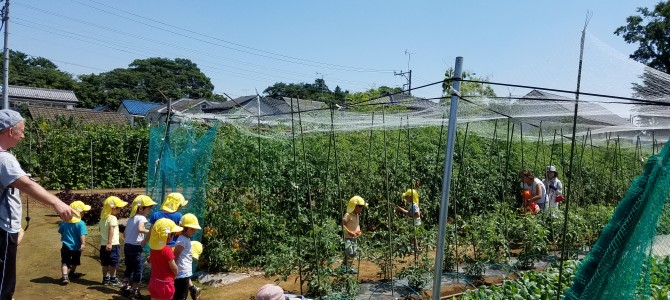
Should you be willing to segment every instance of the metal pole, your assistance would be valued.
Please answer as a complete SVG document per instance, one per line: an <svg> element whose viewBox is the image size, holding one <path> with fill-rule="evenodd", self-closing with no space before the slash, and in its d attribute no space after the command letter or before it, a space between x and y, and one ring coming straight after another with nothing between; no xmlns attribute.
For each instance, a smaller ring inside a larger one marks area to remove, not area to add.
<svg viewBox="0 0 670 300"><path fill-rule="evenodd" d="M454 145L456 129L456 123L459 97L458 93L460 89L460 78L462 71L463 57L456 57L453 87L453 91L451 96L450 111L446 146L446 152L444 166L444 175L442 185L442 193L440 210L439 229L437 248L434 271L434 278L432 296L432 300L439 300L441 291L441 283L444 253L445 239L447 220L449 197L449 191L451 183L453 160Z"/></svg>
<svg viewBox="0 0 670 300"><path fill-rule="evenodd" d="M412 83L412 70L409 70L409 74L408 87L408 93L411 97Z"/></svg>
<svg viewBox="0 0 670 300"><path fill-rule="evenodd" d="M8 91L8 87L9 71L9 49L8 45L9 37L9 33L8 29L9 25L9 0L5 0L5 4L3 10L3 19L2 19L4 26L4 38L3 61L3 104L2 109L9 109Z"/></svg>
<svg viewBox="0 0 670 300"><path fill-rule="evenodd" d="M258 138L257 136L258 148L258 179L257 177L258 185L258 196L259 212L263 212L263 202L262 197L263 199L262 188L262 159L261 136L261 124L260 115L261 117L260 97L258 94L256 98L257 100L258 109L257 120L257 130Z"/></svg>
<svg viewBox="0 0 670 300"><path fill-rule="evenodd" d="M293 165L293 179L297 187L302 183L298 184L298 176L297 165L298 167L297 158L297 153L295 139L295 131L293 103L293 97L291 97L291 107L290 105L291 113L291 118L292 124L291 128L292 134ZM300 286L300 293L303 294L303 289L302 266L302 249L301 244L299 236L297 239L298 259L299 280ZM294 190L294 201L297 205L297 217L300 218L301 208L298 199L298 188L296 187ZM300 221L298 219L298 225Z"/></svg>
<svg viewBox="0 0 670 300"><path fill-rule="evenodd" d="M90 153L91 179L90 193L91 195L93 194L94 182L94 177L93 158L93 141L91 136L90 139Z"/></svg>
<svg viewBox="0 0 670 300"><path fill-rule="evenodd" d="M166 132L164 138L164 142L163 149L166 147L170 147L170 132L172 113L173 113L172 108L172 100L168 98L167 109L167 113L165 123L166 121ZM161 164L159 169L161 173L162 183L161 191L161 195L160 200L164 201L166 195L167 183L166 173L163 169L163 164L162 164L165 160L164 156L166 152L162 151L160 157L159 155Z"/></svg>
<svg viewBox="0 0 670 300"><path fill-rule="evenodd" d="M134 186L134 181L136 174L136 170L139 160L139 158L142 148L143 145L140 143L137 154L135 164L133 168L133 174L131 179L131 183L129 191L129 193L132 193L132 190Z"/></svg>
<svg viewBox="0 0 670 300"><path fill-rule="evenodd" d="M581 39L579 64L578 71L577 86L575 96L574 112L573 116L572 133L572 137L570 151L569 167L568 168L569 172L563 172L568 175L567 180L565 206L562 235L562 241L560 262L558 280L556 287L556 299L561 300L562 291L562 286L563 264L566 258L566 235L569 219L569 209L573 194L572 185L574 177L574 172L573 167L575 147L576 129L578 114L578 107L580 92L583 56L584 50L585 32L590 16L588 16L583 29Z"/></svg>

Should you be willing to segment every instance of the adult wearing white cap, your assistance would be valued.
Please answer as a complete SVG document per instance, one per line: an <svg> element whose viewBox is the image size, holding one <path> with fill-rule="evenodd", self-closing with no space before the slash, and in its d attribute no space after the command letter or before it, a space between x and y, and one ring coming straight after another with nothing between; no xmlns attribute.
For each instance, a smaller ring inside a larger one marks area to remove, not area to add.
<svg viewBox="0 0 670 300"><path fill-rule="evenodd" d="M561 182L558 178L558 173L555 166L548 166L546 169L546 178L543 182L547 190L547 194L548 206L550 208L557 208L558 204L557 197L562 199L562 193L563 187Z"/></svg>
<svg viewBox="0 0 670 300"><path fill-rule="evenodd" d="M11 299L14 293L16 281L16 259L19 233L21 229L22 207L20 192L26 193L41 202L50 205L63 221L67 222L79 215L72 208L50 193L38 184L30 179L28 175L21 167L15 156L8 151L19 143L24 137L25 121L18 112L4 108L0 113L0 240L0 300Z"/></svg>

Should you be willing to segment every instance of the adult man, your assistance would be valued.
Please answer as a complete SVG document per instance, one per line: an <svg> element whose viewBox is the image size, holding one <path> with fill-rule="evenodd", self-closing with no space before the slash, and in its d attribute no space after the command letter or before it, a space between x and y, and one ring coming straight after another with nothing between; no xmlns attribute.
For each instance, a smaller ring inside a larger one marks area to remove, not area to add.
<svg viewBox="0 0 670 300"><path fill-rule="evenodd" d="M24 120L18 112L3 108L0 112L0 234L0 300L12 299L16 282L16 260L19 232L21 231L22 205L19 191L26 193L35 199L51 206L63 221L69 221L75 215L79 215L71 207L46 191L43 187L31 180L23 170L15 157L8 150L17 145L24 137L25 124Z"/></svg>

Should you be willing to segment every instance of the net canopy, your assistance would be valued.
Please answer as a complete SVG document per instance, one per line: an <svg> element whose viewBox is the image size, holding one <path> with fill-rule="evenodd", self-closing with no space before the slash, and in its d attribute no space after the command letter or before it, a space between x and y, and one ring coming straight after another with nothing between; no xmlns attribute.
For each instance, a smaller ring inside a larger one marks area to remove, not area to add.
<svg viewBox="0 0 670 300"><path fill-rule="evenodd" d="M670 133L670 75L645 66L617 52L593 35L586 35L584 66L582 72L576 133L577 137L589 136L595 143L618 137L629 143L623 147L639 143L647 145L666 142ZM207 113L176 112L176 117L183 121L199 120L220 122L234 125L251 135L259 134L254 125L260 123L267 127L289 128L299 113L304 133L339 131L373 130L394 127L410 127L440 126L448 122L450 91L428 97L414 97L424 89L440 85L448 86L451 82L436 78L434 83L416 87L409 91L366 100L332 104L321 102L316 99L309 100L285 97L280 99L256 95L237 98L206 110ZM493 136L495 120L511 120L524 139L534 140L553 135L554 131L567 138L571 137L576 94L574 87L559 88L536 85L526 82L494 82L479 78L464 77L458 112L458 124L469 123L471 132L483 136ZM491 91L513 89L515 95L500 96L495 93L483 93L477 88L468 90L466 86L492 87ZM290 130L263 131L262 137L290 139ZM529 74L536 77L551 77L564 70L547 70L546 74Z"/></svg>
<svg viewBox="0 0 670 300"><path fill-rule="evenodd" d="M448 123L451 96L455 95L459 100L457 125L467 124L470 133L496 140L510 134L510 124L515 139L543 142L576 138L585 144L588 137L594 144L604 144L615 138L619 147L636 147L664 144L670 136L670 75L644 66L613 50L595 37L588 35L585 47L586 52L580 92L576 93L573 89L542 86L526 82L497 82L465 77L460 79L463 89L459 92L448 89L455 80L438 78L432 83L399 93L337 104L289 97L274 98L257 95L238 98L206 109L206 113L176 112L173 121L189 124L200 122L232 125L243 134L255 137L289 141L294 134L324 134L336 132L368 131L403 128L440 127ZM649 258L659 215L666 200L670 186L666 165L670 154L666 146L659 156L648 159L643 174L634 180L590 255L582 266L567 297L571 299L597 299L628 298L647 293L645 265ZM207 150L202 150L190 142L194 136L186 129L183 139L185 152L177 152L172 144L159 152L152 143L149 174L151 189L167 184L172 189L187 189L193 193L186 197L204 197L204 192L188 185L199 182L199 175L177 179L174 174L182 172L173 163L185 163L187 173L193 170L199 172L198 159L207 155ZM442 85L444 92L431 97L414 97L419 90L436 85ZM487 91L486 87L503 88L514 88L514 93L503 96ZM207 132L201 145L211 145L215 133ZM156 165L151 163L160 156L163 172L151 171ZM537 78L553 76L548 69L546 74L537 74ZM152 132L152 141L159 140L159 133ZM261 166L259 162L258 186L261 186ZM613 164L611 173L616 173L619 167ZM504 121L508 130L501 130ZM294 130L298 123L301 130ZM578 106L575 120L576 102Z"/></svg>

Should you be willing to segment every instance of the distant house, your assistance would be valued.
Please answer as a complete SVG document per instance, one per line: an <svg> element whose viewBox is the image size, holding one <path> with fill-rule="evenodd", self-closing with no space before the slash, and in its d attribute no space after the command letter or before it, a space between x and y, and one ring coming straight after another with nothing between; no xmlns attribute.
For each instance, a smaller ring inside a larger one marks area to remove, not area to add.
<svg viewBox="0 0 670 300"><path fill-rule="evenodd" d="M31 87L17 86L10 85L8 88L8 99L10 108L17 110L23 105L71 109L75 107L79 102L73 91Z"/></svg>
<svg viewBox="0 0 670 300"><path fill-rule="evenodd" d="M382 104L386 104L390 106L399 106L404 107L409 110L420 111L437 107L439 104L430 100L405 94L396 94L394 95L384 96L373 100L368 103L371 105Z"/></svg>
<svg viewBox="0 0 670 300"><path fill-rule="evenodd" d="M173 112L188 113L201 113L208 108L213 106L217 102L204 99L195 99L183 98L172 102L172 108ZM148 111L146 116L149 121L153 123L161 123L166 121L167 117L168 108L166 104L162 104L159 106L153 107Z"/></svg>
<svg viewBox="0 0 670 300"><path fill-rule="evenodd" d="M504 99L489 103L488 108L498 113L496 117L507 115L513 116L514 120L518 122L530 124L537 127L542 121L543 128L547 129L552 127L559 128L565 124L570 124L573 122L574 110L574 99L540 90L533 90L525 95L509 99ZM616 126L627 126L630 124L628 120L619 116L601 105L591 102L581 101L578 108L577 126L591 129Z"/></svg>
<svg viewBox="0 0 670 300"><path fill-rule="evenodd" d="M307 111L317 109L326 108L327 104L323 102L310 100L284 97L280 99L253 95L240 97L235 99L219 103L203 110L204 113L224 114L232 116L234 115L249 116L258 116L260 111L260 117L284 114L290 114L291 110L291 103L293 106L293 111L296 112L300 109L302 111Z"/></svg>
<svg viewBox="0 0 670 300"><path fill-rule="evenodd" d="M663 141L670 140L670 114L670 109L665 106L654 106L646 105L644 106L637 106L631 109L631 122L636 126L640 128L640 137L643 141L650 142L654 139L658 141ZM658 99L658 101L670 102L670 99Z"/></svg>
<svg viewBox="0 0 670 300"><path fill-rule="evenodd" d="M102 124L121 125L127 125L130 123L122 113L114 112L96 112L92 110L75 108L71 109L61 108L56 108L36 106L29 106L28 109L30 116L34 119L43 119L49 121L55 121L61 118L73 118L74 120L86 123Z"/></svg>
<svg viewBox="0 0 670 300"><path fill-rule="evenodd" d="M668 126L670 123L670 109L666 106L654 106L646 105L644 106L637 106L631 109L631 119L633 123L638 126L648 127L661 126ZM670 99L660 99L655 101L669 102L670 104Z"/></svg>
<svg viewBox="0 0 670 300"><path fill-rule="evenodd" d="M130 122L133 127L137 119L142 119L146 117L148 112L152 109L160 106L163 104L142 101L129 99L123 99L117 111L118 112L123 114Z"/></svg>

